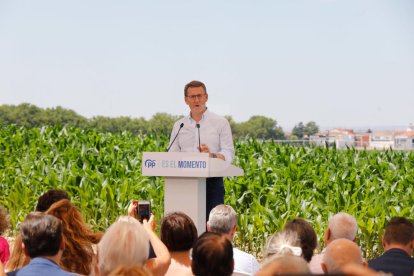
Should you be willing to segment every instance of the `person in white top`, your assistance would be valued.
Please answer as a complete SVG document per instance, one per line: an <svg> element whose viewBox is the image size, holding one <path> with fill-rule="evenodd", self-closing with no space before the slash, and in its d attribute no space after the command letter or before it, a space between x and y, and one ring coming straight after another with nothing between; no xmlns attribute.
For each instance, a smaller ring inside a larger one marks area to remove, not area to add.
<svg viewBox="0 0 414 276"><path fill-rule="evenodd" d="M225 236L229 241L232 241L236 232L237 228L237 217L235 211L231 206L222 204L213 208L210 213L207 224L207 231L212 232L218 233ZM253 275L259 270L260 266L258 262L254 256L248 253L242 251L236 248L233 248L234 268L234 272L244 273L249 275Z"/></svg>
<svg viewBox="0 0 414 276"><path fill-rule="evenodd" d="M324 273L321 266L326 247L333 241L341 238L350 240L355 242L358 226L356 220L353 216L349 214L344 212L340 212L332 217L329 221L328 226L325 232L324 239L325 249L319 254L313 256L309 264L310 269L312 273L316 274L320 274Z"/></svg>
<svg viewBox="0 0 414 276"><path fill-rule="evenodd" d="M193 81L184 86L184 100L190 109L190 114L182 118L175 123L171 133L169 151L174 152L196 152L209 153L209 158L219 158L229 163L233 162L234 154L234 148L231 129L229 122L223 117L213 113L208 110L206 104L209 97L205 84L199 81ZM222 177L206 178L206 218L213 207L224 203L224 185Z"/></svg>

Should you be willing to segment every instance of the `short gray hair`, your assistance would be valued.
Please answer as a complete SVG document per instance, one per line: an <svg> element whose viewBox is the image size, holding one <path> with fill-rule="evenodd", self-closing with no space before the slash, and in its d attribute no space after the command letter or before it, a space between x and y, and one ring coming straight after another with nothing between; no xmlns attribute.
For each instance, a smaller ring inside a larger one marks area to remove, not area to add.
<svg viewBox="0 0 414 276"><path fill-rule="evenodd" d="M351 215L347 213L343 212L334 215L329 221L328 229L329 228L331 233L332 239L333 240L341 238L347 239L353 241L355 238L357 233L358 227L356 219Z"/></svg>
<svg viewBox="0 0 414 276"><path fill-rule="evenodd" d="M209 218L207 224L210 229L211 232L215 232L221 234L226 234L230 233L233 228L237 223L237 218L235 210L230 206L228 205L220 204L215 207L210 211Z"/></svg>

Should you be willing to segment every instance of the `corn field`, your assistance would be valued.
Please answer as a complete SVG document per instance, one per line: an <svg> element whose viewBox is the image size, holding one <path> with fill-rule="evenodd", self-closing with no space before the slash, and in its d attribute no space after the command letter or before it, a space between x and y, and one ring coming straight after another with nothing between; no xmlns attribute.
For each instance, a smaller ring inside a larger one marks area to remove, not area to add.
<svg viewBox="0 0 414 276"><path fill-rule="evenodd" d="M236 246L255 254L261 251L267 237L282 228L287 220L297 217L305 218L312 224L319 237L322 249L322 239L329 217L338 212L345 211L355 216L359 224L358 241L368 259L381 254L380 238L385 224L392 216L404 216L412 219L414 212L414 153L399 151L359 151L352 148L341 150L334 148L282 145L271 142L244 139L235 141L236 153L235 164L245 171L244 177L230 177L225 179L226 196L225 203L233 206L238 214L239 228L235 241ZM77 128L56 127L28 128L7 125L0 127L0 204L8 209L12 225L11 233L15 232L27 213L34 210L39 196L50 188L64 189L70 194L74 203L79 207L86 221L96 229L105 230L120 214L126 214L126 209L131 199L147 199L152 201L152 208L158 220L163 216L163 178L141 176L141 153L145 151L165 151L170 137L162 135L135 136L128 132L118 134L102 133L92 129L84 130Z"/></svg>

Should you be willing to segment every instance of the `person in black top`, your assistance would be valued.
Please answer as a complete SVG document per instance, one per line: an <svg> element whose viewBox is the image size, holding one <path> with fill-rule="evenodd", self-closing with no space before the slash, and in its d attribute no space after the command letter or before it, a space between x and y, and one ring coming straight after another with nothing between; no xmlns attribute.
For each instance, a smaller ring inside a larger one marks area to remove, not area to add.
<svg viewBox="0 0 414 276"><path fill-rule="evenodd" d="M368 266L373 269L378 271L382 271L387 273L391 273L395 276L412 276L414 271L414 260L411 256L413 252L414 242L414 225L410 220L400 217L395 217L390 220L385 229L385 232L382 238L382 244L384 248L384 254L379 257L368 262Z"/></svg>

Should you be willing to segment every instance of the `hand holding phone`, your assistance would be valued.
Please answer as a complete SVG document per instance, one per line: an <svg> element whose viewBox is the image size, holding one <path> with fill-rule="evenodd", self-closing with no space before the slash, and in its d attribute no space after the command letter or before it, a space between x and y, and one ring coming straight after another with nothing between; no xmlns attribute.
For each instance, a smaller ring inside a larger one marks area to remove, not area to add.
<svg viewBox="0 0 414 276"><path fill-rule="evenodd" d="M138 202L137 209L137 214L138 220L142 223L144 219L148 221L150 219L151 211L151 205L150 201L139 200Z"/></svg>

